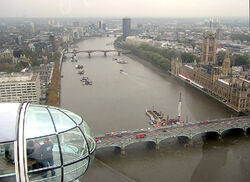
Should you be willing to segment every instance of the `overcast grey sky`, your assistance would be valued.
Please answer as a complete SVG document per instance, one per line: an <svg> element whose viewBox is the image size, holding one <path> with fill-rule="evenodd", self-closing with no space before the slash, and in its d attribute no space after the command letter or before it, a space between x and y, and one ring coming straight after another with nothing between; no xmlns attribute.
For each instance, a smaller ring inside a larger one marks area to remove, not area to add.
<svg viewBox="0 0 250 182"><path fill-rule="evenodd" d="M249 16L249 0L0 0L0 17L121 17L125 16L136 17L187 17L212 16Z"/></svg>

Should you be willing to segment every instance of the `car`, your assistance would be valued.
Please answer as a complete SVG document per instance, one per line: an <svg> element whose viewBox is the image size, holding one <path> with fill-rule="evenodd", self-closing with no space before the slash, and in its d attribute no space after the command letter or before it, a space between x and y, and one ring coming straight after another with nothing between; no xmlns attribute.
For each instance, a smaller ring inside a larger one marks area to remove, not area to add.
<svg viewBox="0 0 250 182"><path fill-rule="evenodd" d="M100 140L96 138L96 140L95 138L96 143L101 143L101 140Z"/></svg>
<svg viewBox="0 0 250 182"><path fill-rule="evenodd" d="M122 134L120 133L119 133L114 136L121 137L122 137Z"/></svg>
<svg viewBox="0 0 250 182"><path fill-rule="evenodd" d="M208 121L206 120L204 120L203 123L208 123Z"/></svg>

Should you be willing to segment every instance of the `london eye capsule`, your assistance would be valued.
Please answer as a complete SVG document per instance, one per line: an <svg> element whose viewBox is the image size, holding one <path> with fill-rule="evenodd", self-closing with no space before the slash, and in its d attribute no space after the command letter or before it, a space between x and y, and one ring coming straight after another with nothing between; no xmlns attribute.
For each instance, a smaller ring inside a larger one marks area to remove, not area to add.
<svg viewBox="0 0 250 182"><path fill-rule="evenodd" d="M85 173L94 158L94 153L96 148L96 144L93 133L87 123L79 116L67 110L56 107L26 103L0 103L0 181L73 181L75 180Z"/></svg>

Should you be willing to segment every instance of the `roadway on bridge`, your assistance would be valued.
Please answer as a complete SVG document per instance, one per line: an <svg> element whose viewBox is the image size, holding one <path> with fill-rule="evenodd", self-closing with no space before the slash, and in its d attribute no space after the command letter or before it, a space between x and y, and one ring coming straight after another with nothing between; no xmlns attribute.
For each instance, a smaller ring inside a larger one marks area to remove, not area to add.
<svg viewBox="0 0 250 182"><path fill-rule="evenodd" d="M223 134L224 131L235 128L240 128L246 131L250 126L250 116L233 118L214 120L206 122L201 122L189 125L190 124L179 125L175 125L164 127L149 129L144 129L133 131L129 131L125 133L123 132L119 132L117 133L113 132L113 135L107 134L103 136L96 137L99 141L96 148L101 148L111 146L115 146L120 147L124 144L125 146L129 144L134 143L141 141L151 141L155 142L156 139L163 140L167 138L174 137L183 136L187 137L191 139L196 135L209 132L216 132L219 134ZM144 133L147 135L142 139L136 139L135 135L139 133Z"/></svg>

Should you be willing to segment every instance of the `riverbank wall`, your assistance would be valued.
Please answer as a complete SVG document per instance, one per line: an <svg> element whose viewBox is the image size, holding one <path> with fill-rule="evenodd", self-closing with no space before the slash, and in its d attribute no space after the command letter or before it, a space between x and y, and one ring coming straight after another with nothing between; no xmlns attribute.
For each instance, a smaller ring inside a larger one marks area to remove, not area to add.
<svg viewBox="0 0 250 182"><path fill-rule="evenodd" d="M60 82L59 86L58 97L58 103L60 107L61 105L61 80L62 74L61 73L62 69L62 65L64 57L64 53L65 49L64 48L61 52L61 54L59 64L59 84Z"/></svg>

